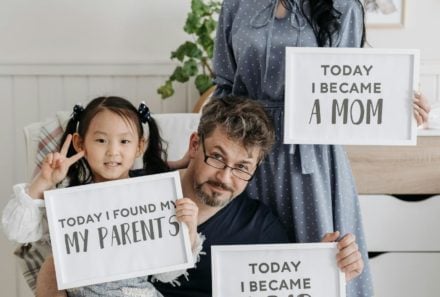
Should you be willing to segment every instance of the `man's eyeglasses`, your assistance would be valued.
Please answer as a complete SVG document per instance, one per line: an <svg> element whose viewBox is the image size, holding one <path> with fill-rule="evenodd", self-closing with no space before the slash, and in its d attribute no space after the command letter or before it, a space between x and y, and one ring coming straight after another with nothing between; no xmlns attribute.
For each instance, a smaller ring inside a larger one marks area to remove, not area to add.
<svg viewBox="0 0 440 297"><path fill-rule="evenodd" d="M239 168L229 166L224 162L212 156L207 155L206 150L204 143L204 136L202 133L201 137L204 156L204 162L208 165L217 169L220 169L225 170L226 168L230 168L231 170L232 175L242 180L246 181L250 181L253 177L253 173L250 173Z"/></svg>

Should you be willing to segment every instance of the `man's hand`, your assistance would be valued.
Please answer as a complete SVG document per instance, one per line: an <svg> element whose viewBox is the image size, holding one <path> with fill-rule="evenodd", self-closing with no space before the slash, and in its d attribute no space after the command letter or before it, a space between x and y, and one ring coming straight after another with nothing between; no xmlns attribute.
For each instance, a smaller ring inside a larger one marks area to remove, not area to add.
<svg viewBox="0 0 440 297"><path fill-rule="evenodd" d="M338 243L337 247L339 251L336 256L337 263L341 271L345 273L346 280L349 281L356 277L360 275L364 267L364 263L360 252L358 246L355 241L355 237L352 233L348 233L341 238ZM337 232L327 233L320 242L333 242L338 240L339 236L339 231L335 231Z"/></svg>

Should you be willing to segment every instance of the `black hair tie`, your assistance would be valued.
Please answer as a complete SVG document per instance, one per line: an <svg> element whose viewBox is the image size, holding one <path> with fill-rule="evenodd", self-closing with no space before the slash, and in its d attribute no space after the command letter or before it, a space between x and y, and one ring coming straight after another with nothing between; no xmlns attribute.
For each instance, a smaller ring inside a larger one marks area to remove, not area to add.
<svg viewBox="0 0 440 297"><path fill-rule="evenodd" d="M84 110L84 109L80 104L76 104L73 108L72 119L75 121L79 121L80 117Z"/></svg>
<svg viewBox="0 0 440 297"><path fill-rule="evenodd" d="M149 109L145 103L143 102L141 102L138 108L138 114L141 121L141 122L145 124L146 123L151 119L151 114Z"/></svg>

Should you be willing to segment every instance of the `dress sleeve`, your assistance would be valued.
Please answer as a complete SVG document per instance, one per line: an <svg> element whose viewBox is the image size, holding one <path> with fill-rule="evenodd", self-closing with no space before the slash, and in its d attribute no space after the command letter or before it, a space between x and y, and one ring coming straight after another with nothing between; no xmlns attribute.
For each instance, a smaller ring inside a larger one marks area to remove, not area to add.
<svg viewBox="0 0 440 297"><path fill-rule="evenodd" d="M187 270L175 270L177 271L172 271L153 275L152 278L152 282L160 281L161 282L166 283L170 283L174 286L176 285L180 285L179 281L177 281L177 278L184 274L185 278L188 278L188 274ZM205 241L205 236L200 233L197 234L196 242L193 248L192 252L193 254L194 264L198 263L200 260L200 255L204 254L203 250L202 252L203 245L204 239Z"/></svg>
<svg viewBox="0 0 440 297"><path fill-rule="evenodd" d="M214 84L217 86L213 96L222 97L232 93L232 87L236 70L236 64L232 46L231 30L233 21L234 10L230 0L226 0L222 3L222 7L220 12L215 40L214 56L213 61L214 77Z"/></svg>
<svg viewBox="0 0 440 297"><path fill-rule="evenodd" d="M356 0L352 1L347 1L344 9L337 9L342 12L341 21L341 29L340 29L336 44L336 47L362 47L362 40L364 24L364 13L362 5L359 1Z"/></svg>
<svg viewBox="0 0 440 297"><path fill-rule="evenodd" d="M18 184L13 187L13 196L4 209L2 216L2 223L4 231L8 239L14 241L21 243L35 242L43 237L44 229L43 225L44 205L44 200L31 198L26 192L27 184Z"/></svg>

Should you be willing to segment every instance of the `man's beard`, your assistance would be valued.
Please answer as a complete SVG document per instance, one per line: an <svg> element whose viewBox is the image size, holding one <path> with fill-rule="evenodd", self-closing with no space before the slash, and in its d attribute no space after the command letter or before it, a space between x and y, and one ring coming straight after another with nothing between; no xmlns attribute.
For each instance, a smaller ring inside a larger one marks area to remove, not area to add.
<svg viewBox="0 0 440 297"><path fill-rule="evenodd" d="M224 184L222 183L211 181L207 181L199 184L196 182L194 182L194 187L195 193L200 200L202 202L206 205L213 207L222 207L228 204L233 198L233 190ZM210 195L203 191L201 187L205 184L208 184L223 188L223 189L231 192L231 196L230 198L223 201L217 198L222 194L215 192Z"/></svg>

